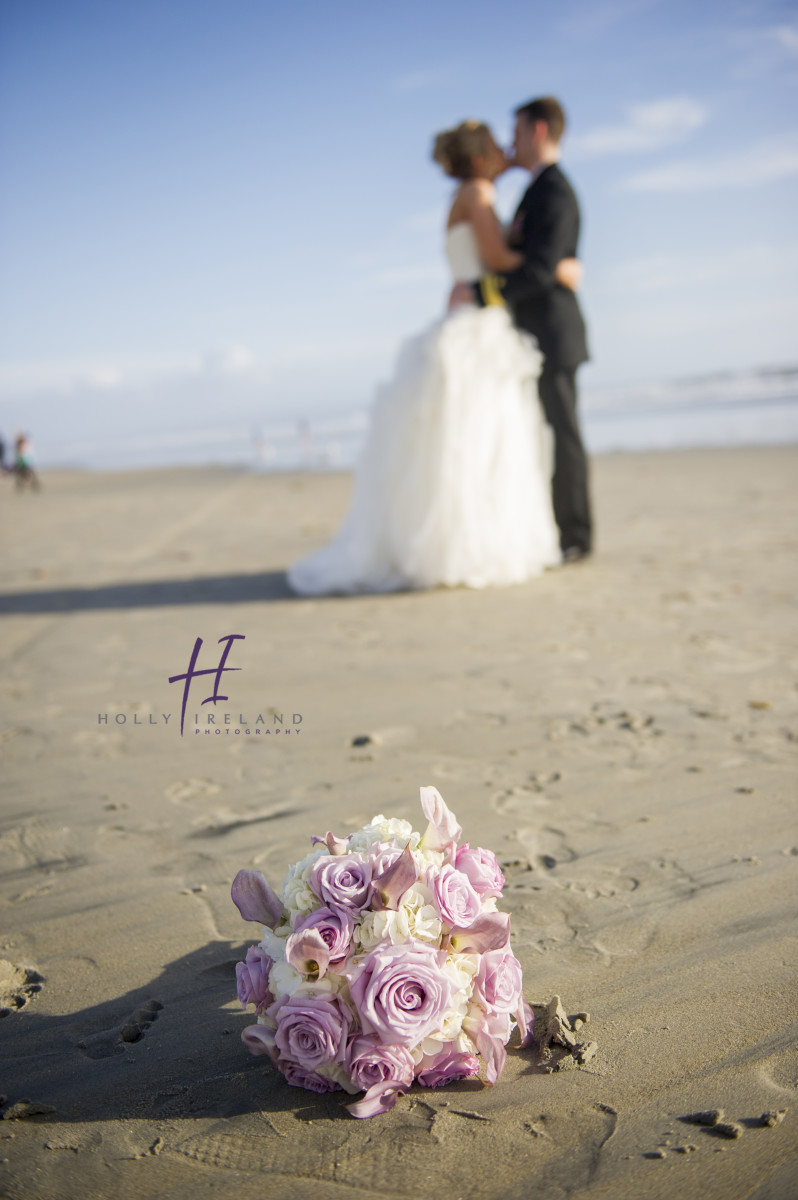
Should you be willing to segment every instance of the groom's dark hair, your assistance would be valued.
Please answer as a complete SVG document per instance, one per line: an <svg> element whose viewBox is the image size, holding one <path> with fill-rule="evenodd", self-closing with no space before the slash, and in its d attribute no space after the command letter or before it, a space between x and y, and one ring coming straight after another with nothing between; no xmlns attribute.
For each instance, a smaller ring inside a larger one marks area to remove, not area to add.
<svg viewBox="0 0 798 1200"><path fill-rule="evenodd" d="M537 121L543 121L547 124L549 137L553 142L558 143L563 135L566 123L564 110L558 100L553 97L544 97L534 99L518 107L515 111L515 116L523 116L526 121L531 124Z"/></svg>

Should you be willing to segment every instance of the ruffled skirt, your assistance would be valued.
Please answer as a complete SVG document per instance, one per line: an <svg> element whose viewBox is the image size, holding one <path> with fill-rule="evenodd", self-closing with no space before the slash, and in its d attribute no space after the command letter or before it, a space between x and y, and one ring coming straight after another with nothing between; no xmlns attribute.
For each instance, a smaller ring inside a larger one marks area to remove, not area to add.
<svg viewBox="0 0 798 1200"><path fill-rule="evenodd" d="M300 594L377 592L461 585L476 588L521 583L560 561L558 535L551 508L549 432L542 419L536 388L541 359L533 339L516 329L504 309L465 306L403 345L393 379L379 391L355 481L349 513L332 541L289 567L288 582Z"/></svg>

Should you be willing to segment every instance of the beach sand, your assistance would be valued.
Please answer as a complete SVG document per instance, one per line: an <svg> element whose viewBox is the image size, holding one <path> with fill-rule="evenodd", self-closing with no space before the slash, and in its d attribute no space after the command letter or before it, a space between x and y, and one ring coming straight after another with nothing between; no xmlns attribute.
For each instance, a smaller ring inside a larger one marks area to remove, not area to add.
<svg viewBox="0 0 798 1200"><path fill-rule="evenodd" d="M0 1195L17 1200L136 1198L271 1200L438 1197L489 1200L520 1198L783 1200L798 1195L798 1051L795 766L798 732L796 447L600 456L593 466L600 541L595 558L514 588L300 601L286 592L284 566L330 536L346 506L348 475L249 475L221 469L46 475L42 493L17 495L2 481L3 810L0 840L0 990L11 1012L0 1021L5 1120L0 1125ZM414 1088L388 1115L360 1122L347 1116L344 1094L321 1096L292 1088L243 1048L233 965L259 936L230 903L230 881L241 866L259 867L278 888L288 865L305 854L311 833L348 832L381 811L422 825L417 788L437 786L472 843L494 848L505 868L505 899L530 1001L560 995L567 1013L590 1012L582 1033L598 1046L586 1064L546 1074L530 1052L511 1049L502 1081L493 1089L471 1080L436 1092ZM220 637L243 634L231 651L214 732L205 733L212 679L194 683L181 738L181 674L199 636L203 667L216 666ZM737 1138L685 1122L686 1115L720 1107L741 1132ZM759 1117L782 1110L785 1118L769 1127Z"/></svg>

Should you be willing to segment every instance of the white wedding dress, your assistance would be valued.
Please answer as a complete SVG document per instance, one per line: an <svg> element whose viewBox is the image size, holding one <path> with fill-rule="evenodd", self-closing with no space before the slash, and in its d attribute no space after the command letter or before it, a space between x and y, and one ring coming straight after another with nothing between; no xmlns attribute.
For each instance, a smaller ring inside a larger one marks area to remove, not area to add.
<svg viewBox="0 0 798 1200"><path fill-rule="evenodd" d="M349 512L333 541L291 565L286 576L292 588L301 595L378 592L460 585L476 588L521 583L560 561L559 541L551 507L549 443L536 392L541 357L532 337L515 329L505 308L462 306L402 347L393 379L379 390L356 477ZM472 280L484 275L471 225L463 222L448 230L446 249L454 280Z"/></svg>

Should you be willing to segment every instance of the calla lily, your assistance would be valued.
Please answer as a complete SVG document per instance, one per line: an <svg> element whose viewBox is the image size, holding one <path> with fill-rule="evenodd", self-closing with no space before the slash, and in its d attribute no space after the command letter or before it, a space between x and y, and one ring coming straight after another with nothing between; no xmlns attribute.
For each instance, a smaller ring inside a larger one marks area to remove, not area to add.
<svg viewBox="0 0 798 1200"><path fill-rule="evenodd" d="M504 1044L500 1038L490 1036L487 1030L483 1029L475 1034L476 1047L484 1062L486 1075L486 1082L492 1086L498 1081L504 1067L507 1055Z"/></svg>
<svg viewBox="0 0 798 1200"><path fill-rule="evenodd" d="M312 844L326 844L330 854L334 856L339 856L348 852L349 836L345 839L339 839L329 830L324 837L313 835L311 839Z"/></svg>
<svg viewBox="0 0 798 1200"><path fill-rule="evenodd" d="M407 1091L407 1085L399 1082L382 1081L373 1085L368 1090L362 1100L346 1106L351 1115L357 1118L366 1118L387 1112L394 1107L400 1095Z"/></svg>
<svg viewBox="0 0 798 1200"><path fill-rule="evenodd" d="M311 927L288 936L285 946L286 960L301 974L313 976L321 980L329 965L330 951L328 946L317 929Z"/></svg>
<svg viewBox="0 0 798 1200"><path fill-rule="evenodd" d="M437 789L431 786L420 788L421 807L429 823L420 843L427 850L444 851L459 841L462 834L462 828L458 823L454 815L448 808Z"/></svg>
<svg viewBox="0 0 798 1200"><path fill-rule="evenodd" d="M451 946L459 953L486 953L492 950L502 949L509 944L510 930L510 914L498 912L485 913L475 919L471 926L465 929L453 928L451 936Z"/></svg>
<svg viewBox="0 0 798 1200"><path fill-rule="evenodd" d="M410 849L407 845L399 858L380 875L371 880L376 893L384 909L397 910L402 896L417 880L417 868Z"/></svg>
<svg viewBox="0 0 798 1200"><path fill-rule="evenodd" d="M276 1057L275 1037L274 1031L261 1024L256 1024L245 1027L241 1035L242 1041L252 1055L268 1055L274 1061Z"/></svg>
<svg viewBox="0 0 798 1200"><path fill-rule="evenodd" d="M258 922L273 929L280 919L283 909L283 903L270 886L261 872L250 869L241 869L236 876L231 887L232 899L244 920Z"/></svg>
<svg viewBox="0 0 798 1200"><path fill-rule="evenodd" d="M534 1013L529 1003L522 996L518 1011L515 1014L515 1016L521 1036L520 1048L525 1048L531 1045L533 1041L534 1025Z"/></svg>

